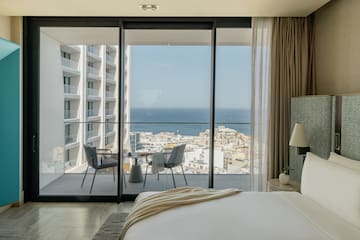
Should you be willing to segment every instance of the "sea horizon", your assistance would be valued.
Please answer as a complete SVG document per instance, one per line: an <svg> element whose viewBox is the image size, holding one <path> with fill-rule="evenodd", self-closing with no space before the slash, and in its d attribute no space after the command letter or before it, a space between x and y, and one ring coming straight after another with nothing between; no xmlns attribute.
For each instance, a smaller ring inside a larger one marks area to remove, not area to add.
<svg viewBox="0 0 360 240"><path fill-rule="evenodd" d="M130 123L124 123L131 125L131 132L151 132L155 134L162 132L173 132L181 135L196 136L210 127L210 109L202 108L132 108L130 112ZM250 109L219 108L217 108L215 115L215 127L222 126L233 129L241 133L248 135L250 134Z"/></svg>

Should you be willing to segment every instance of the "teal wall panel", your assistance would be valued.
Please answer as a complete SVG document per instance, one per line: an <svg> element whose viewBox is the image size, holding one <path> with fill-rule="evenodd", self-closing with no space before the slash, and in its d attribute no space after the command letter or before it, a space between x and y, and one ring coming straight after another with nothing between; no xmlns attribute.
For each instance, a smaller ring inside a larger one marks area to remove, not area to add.
<svg viewBox="0 0 360 240"><path fill-rule="evenodd" d="M1 120L0 129L0 206L6 205L11 203L18 202L20 198L20 138L19 134L20 122L20 92L19 88L20 80L20 70L19 48L15 49L12 49L11 53L7 54L0 60L0 80L1 84L0 105ZM0 39L0 52L4 53L4 48L8 43L12 47L15 45Z"/></svg>

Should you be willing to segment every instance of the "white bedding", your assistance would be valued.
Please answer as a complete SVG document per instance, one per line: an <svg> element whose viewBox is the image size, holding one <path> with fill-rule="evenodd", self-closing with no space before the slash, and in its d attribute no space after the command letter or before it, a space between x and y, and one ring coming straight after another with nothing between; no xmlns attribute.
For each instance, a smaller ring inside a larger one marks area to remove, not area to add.
<svg viewBox="0 0 360 240"><path fill-rule="evenodd" d="M135 224L126 233L125 240L138 240L142 239L153 240L229 240L237 239L256 240L306 240L321 240L325 239L338 240L360 240L360 229L342 219L336 215L325 209L309 198L298 193L292 192L273 192L269 193L255 192L243 192L234 196L198 204L172 209L164 212ZM138 197L143 197L150 193L143 193Z"/></svg>

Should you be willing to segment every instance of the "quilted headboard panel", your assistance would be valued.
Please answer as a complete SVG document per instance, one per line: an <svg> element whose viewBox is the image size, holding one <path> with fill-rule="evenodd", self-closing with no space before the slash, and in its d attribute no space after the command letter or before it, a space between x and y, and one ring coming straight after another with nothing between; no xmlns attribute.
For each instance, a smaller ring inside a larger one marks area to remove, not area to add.
<svg viewBox="0 0 360 240"><path fill-rule="evenodd" d="M334 97L330 96L308 96L304 97L300 97L292 98L291 105L291 125L290 134L296 122L304 123L307 138L309 142L311 152L312 152L323 158L328 158L329 154L332 149L333 143L334 115L333 117L334 101ZM290 147L289 151L290 155L290 173L291 179L299 181L301 177L303 162L303 157L297 154L297 150L296 147Z"/></svg>
<svg viewBox="0 0 360 240"><path fill-rule="evenodd" d="M342 111L341 118L341 155L356 160L360 160L360 95L352 96L342 96L341 113Z"/></svg>

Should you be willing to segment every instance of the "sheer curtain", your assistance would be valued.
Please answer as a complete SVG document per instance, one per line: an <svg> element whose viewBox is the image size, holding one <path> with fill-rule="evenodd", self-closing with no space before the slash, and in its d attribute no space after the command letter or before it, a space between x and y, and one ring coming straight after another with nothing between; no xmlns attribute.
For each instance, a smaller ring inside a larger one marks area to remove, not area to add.
<svg viewBox="0 0 360 240"><path fill-rule="evenodd" d="M250 185L252 191L264 191L266 187L267 177L267 171L268 148L267 144L268 140L269 105L270 91L270 70L271 48L271 43L273 19L271 18L252 18L252 25L252 91L251 134L250 165L250 172L251 176Z"/></svg>

